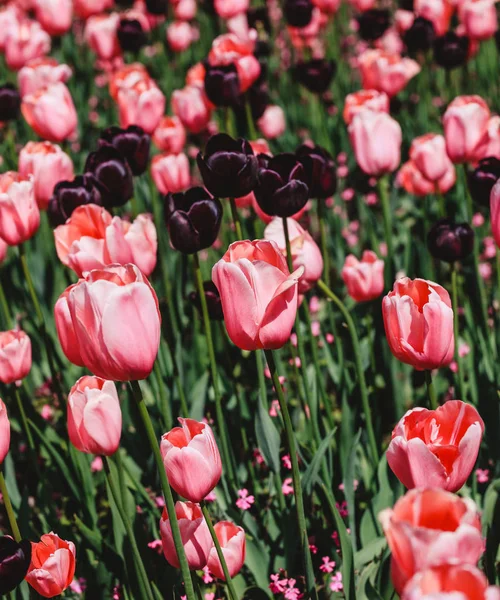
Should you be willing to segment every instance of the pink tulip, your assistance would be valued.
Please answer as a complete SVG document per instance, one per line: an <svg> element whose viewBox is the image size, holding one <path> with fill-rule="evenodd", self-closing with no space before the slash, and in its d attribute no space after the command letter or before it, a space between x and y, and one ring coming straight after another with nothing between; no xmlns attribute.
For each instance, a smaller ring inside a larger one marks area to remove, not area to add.
<svg viewBox="0 0 500 600"><path fill-rule="evenodd" d="M175 117L165 116L160 122L154 132L153 136L153 140L155 144L160 150L166 154L178 154L182 152L186 142L186 132L182 123L178 117L174 116Z"/></svg>
<svg viewBox="0 0 500 600"><path fill-rule="evenodd" d="M206 128L211 117L211 109L208 104L204 91L196 85L189 85L181 90L175 90L172 95L172 110L182 123L191 133L196 134L201 132Z"/></svg>
<svg viewBox="0 0 500 600"><path fill-rule="evenodd" d="M338 10L340 6L340 0L313 0L313 5L319 9L323 13L327 15L331 15L335 14Z"/></svg>
<svg viewBox="0 0 500 600"><path fill-rule="evenodd" d="M122 423L122 417L119 399L114 382L97 377L85 376L79 379L71 389L68 397L67 418L68 434L71 442L80 452L110 456L118 450L120 442Z"/></svg>
<svg viewBox="0 0 500 600"><path fill-rule="evenodd" d="M61 594L73 582L76 560L76 551L74 543L62 539L53 533L42 535L40 542L32 544L32 553L31 562L25 580L41 595L46 598L52 598Z"/></svg>
<svg viewBox="0 0 500 600"><path fill-rule="evenodd" d="M493 187L490 196L490 207L491 227L494 239L498 247L500 247L500 186L498 181Z"/></svg>
<svg viewBox="0 0 500 600"><path fill-rule="evenodd" d="M120 127L126 128L130 125L139 125L147 134L152 134L159 123L164 113L166 100L164 95L152 79L140 81L130 87L118 89L117 100L119 111Z"/></svg>
<svg viewBox="0 0 500 600"><path fill-rule="evenodd" d="M417 16L423 17L427 19L432 23L437 36L442 36L448 31L454 10L453 2L448 0L415 0L414 6L414 10Z"/></svg>
<svg viewBox="0 0 500 600"><path fill-rule="evenodd" d="M401 34L405 33L413 24L415 19L415 15L412 11L400 9L397 9L394 14L394 22L395 26L399 32Z"/></svg>
<svg viewBox="0 0 500 600"><path fill-rule="evenodd" d="M282 347L289 339L297 311L298 283L304 271L303 266L290 275L284 256L274 242L265 240L234 242L212 269L212 278L220 294L226 327L229 336L235 345L244 350L275 349Z"/></svg>
<svg viewBox="0 0 500 600"><path fill-rule="evenodd" d="M5 59L8 67L16 71L26 65L30 60L42 57L50 51L51 45L50 37L48 33L42 29L38 22L25 18L21 18L17 24L12 24L5 37Z"/></svg>
<svg viewBox="0 0 500 600"><path fill-rule="evenodd" d="M453 358L454 350L453 313L448 292L438 284L421 279L412 280L405 277L395 281L393 291L383 298L382 308L385 330L389 346L392 352L400 361L412 365L416 370L434 369L449 365Z"/></svg>
<svg viewBox="0 0 500 600"><path fill-rule="evenodd" d="M238 73L240 84L240 89L242 93L246 92L257 79L260 75L261 68L259 63L253 53L255 46L255 41L252 37L245 40L240 39L235 35L230 33L219 36L213 41L212 48L209 54L209 63L214 66L234 64Z"/></svg>
<svg viewBox="0 0 500 600"><path fill-rule="evenodd" d="M472 162L475 162L487 157L495 157L500 160L500 116L494 115L489 119L485 130L482 137L478 143L474 152L475 156Z"/></svg>
<svg viewBox="0 0 500 600"><path fill-rule="evenodd" d="M446 152L446 145L444 137L438 134L430 133L414 139L409 150L410 158L425 178L432 182L436 182L444 176L451 166L451 162Z"/></svg>
<svg viewBox="0 0 500 600"><path fill-rule="evenodd" d="M15 246L28 240L37 232L40 222L40 213L35 198L34 191L33 176L29 175L25 177L15 172L10 171L0 175L0 237L11 246Z"/></svg>
<svg viewBox="0 0 500 600"><path fill-rule="evenodd" d="M21 97L33 94L42 88L50 86L52 84L61 82L64 83L70 78L72 72L70 67L65 64L59 64L55 59L49 58L38 58L30 61L19 71L17 76Z"/></svg>
<svg viewBox="0 0 500 600"><path fill-rule="evenodd" d="M21 110L24 117L33 130L42 138L54 142L60 142L73 135L77 127L77 115L70 92L63 83L55 83L32 94L25 96L22 101Z"/></svg>
<svg viewBox="0 0 500 600"><path fill-rule="evenodd" d="M289 217L287 220L292 256L292 264L295 271L302 267L304 268L304 272L299 281L298 288L298 292L302 294L310 290L321 277L323 270L323 260L321 251L312 237L298 222ZM286 246L283 225L283 220L276 216L266 227L264 233L264 239L274 241L280 249L284 256L286 256Z"/></svg>
<svg viewBox="0 0 500 600"><path fill-rule="evenodd" d="M360 90L360 91L353 93L347 95L345 99L343 115L344 120L347 126L351 123L356 114L363 110L369 109L374 112L380 112L389 113L389 98L385 92L381 92L374 90Z"/></svg>
<svg viewBox="0 0 500 600"><path fill-rule="evenodd" d="M116 101L118 100L118 92L122 89L130 89L136 85L143 84L144 89L148 87L151 78L145 66L141 63L131 63L124 66L113 72L109 80L109 92L111 97Z"/></svg>
<svg viewBox="0 0 500 600"><path fill-rule="evenodd" d="M192 502L185 502L177 501L175 505L175 510L178 521L183 546L190 570L201 570L207 565L208 559L213 543L208 526L204 518L199 505ZM178 569L180 565L177 555L167 511L164 508L160 524L160 530L164 555L169 564Z"/></svg>
<svg viewBox="0 0 500 600"><path fill-rule="evenodd" d="M197 5L196 0L179 0L174 6L174 15L176 20L183 21L192 21L196 17L197 9Z"/></svg>
<svg viewBox="0 0 500 600"><path fill-rule="evenodd" d="M342 271L342 278L347 288L349 295L357 302L366 302L379 297L383 291L384 285L384 261L378 258L374 252L369 250L364 250L361 261L351 254L347 256Z"/></svg>
<svg viewBox="0 0 500 600"><path fill-rule="evenodd" d="M71 358L64 349L69 340L76 339L79 356L85 367L96 376L116 381L127 381L144 379L150 375L158 350L160 338L160 316L156 294L146 278L137 266L130 264L125 265L110 265L102 269L89 271L74 285L69 287L60 297L61 303L56 306L56 322L59 339L67 357ZM69 313L71 323L66 319Z"/></svg>
<svg viewBox="0 0 500 600"><path fill-rule="evenodd" d="M79 343L73 325L72 317L68 305L68 298L69 294L74 288L76 284L68 287L58 299L54 308L54 315L57 334L64 354L71 363L83 367L85 364L80 354Z"/></svg>
<svg viewBox="0 0 500 600"><path fill-rule="evenodd" d="M169 192L175 193L186 190L190 185L191 177L190 179L189 160L185 154L182 153L178 154L166 154L156 155L153 159L151 165L151 175L160 193L165 194Z"/></svg>
<svg viewBox="0 0 500 600"><path fill-rule="evenodd" d="M269 105L257 122L258 128L267 139L274 139L279 137L286 131L286 123L284 111L280 106L274 105Z"/></svg>
<svg viewBox="0 0 500 600"><path fill-rule="evenodd" d="M93 15L97 15L103 13L108 9L112 8L115 0L73 0L75 13L81 18L86 19Z"/></svg>
<svg viewBox="0 0 500 600"><path fill-rule="evenodd" d="M4 462L5 458L9 451L10 447L10 439L11 435L10 426L10 422L8 416L7 409L5 403L0 398L0 465Z"/></svg>
<svg viewBox="0 0 500 600"><path fill-rule="evenodd" d="M31 341L28 335L22 330L9 330L11 331L0 332L0 381L5 384L10 384L24 379L30 373L32 362L32 354Z"/></svg>
<svg viewBox="0 0 500 600"><path fill-rule="evenodd" d="M405 587L401 599L405 600L500 600L500 587L489 586L486 577L477 567L466 564L458 564L454 565L444 564L418 573L411 579Z"/></svg>
<svg viewBox="0 0 500 600"><path fill-rule="evenodd" d="M167 28L166 33L168 46L175 52L182 52L188 49L194 39L192 26L187 21L173 21Z"/></svg>
<svg viewBox="0 0 500 600"><path fill-rule="evenodd" d="M360 12L364 12L371 9L375 7L376 3L376 0L348 0L349 4L350 4L354 7L356 11Z"/></svg>
<svg viewBox="0 0 500 600"><path fill-rule="evenodd" d="M71 268L80 278L85 271L102 268L111 263L121 264L134 263L147 277L151 274L156 264L157 242L156 228L150 215L145 214L137 216L133 223L123 220L119 217L113 217L102 207L92 204L78 206L65 224L57 227L54 231L57 254L62 263Z"/></svg>
<svg viewBox="0 0 500 600"><path fill-rule="evenodd" d="M418 572L434 566L456 562L475 565L478 561L484 550L479 513L473 501L468 498L461 498L449 492L439 489L426 488L411 490L398 500L393 509L385 509L379 515L392 555L392 578L396 592L401 593L406 583Z"/></svg>
<svg viewBox="0 0 500 600"><path fill-rule="evenodd" d="M410 194L418 196L424 196L434 194L438 192L444 194L450 190L456 183L456 171L454 165L449 161L447 170L439 180L434 182L427 179L418 168L414 161L410 160L403 164L398 172L396 180L398 185L404 188Z"/></svg>
<svg viewBox="0 0 500 600"><path fill-rule="evenodd" d="M72 0L32 0L36 18L45 31L52 36L59 36L69 31L71 27L73 18L73 4Z"/></svg>
<svg viewBox="0 0 500 600"><path fill-rule="evenodd" d="M393 472L407 488L422 487L433 487L455 492L462 487L472 471L477 457L484 429L484 423L474 407L459 400L450 400L434 411L418 407L407 412L392 432L392 440L387 451L387 461Z"/></svg>
<svg viewBox="0 0 500 600"><path fill-rule="evenodd" d="M363 110L354 117L348 129L351 142L358 165L365 173L378 177L395 170L399 166L401 155L402 132L399 124L387 114L382 112L374 112L370 110Z"/></svg>
<svg viewBox="0 0 500 600"><path fill-rule="evenodd" d="M60 147L49 142L28 142L21 151L19 155L19 173L23 176L33 175L34 181L34 188L35 198L40 209L46 209L53 192L55 185L61 181L72 181L74 176L73 163L71 159Z"/></svg>
<svg viewBox="0 0 500 600"><path fill-rule="evenodd" d="M409 80L419 73L421 69L418 63L412 59L408 58L402 58L399 54L391 53L381 50L367 50L360 55L358 59L361 75L363 88L369 90L376 90L384 92L390 97L394 96L403 90L406 86Z"/></svg>
<svg viewBox="0 0 500 600"><path fill-rule="evenodd" d="M9 3L0 7L0 50L3 54L5 50L6 42L7 37L17 28L24 15L23 11L19 5L12 2Z"/></svg>
<svg viewBox="0 0 500 600"><path fill-rule="evenodd" d="M217 15L223 19L229 19L247 11L250 3L249 0L214 0L214 7Z"/></svg>
<svg viewBox="0 0 500 600"><path fill-rule="evenodd" d="M242 527L237 526L233 523L226 521L217 522L214 527L230 576L233 577L240 571L245 561L246 553L246 544L245 533ZM225 577L222 568L215 546L211 549L208 561L208 566L211 573L215 575L218 579L225 581Z"/></svg>
<svg viewBox="0 0 500 600"><path fill-rule="evenodd" d="M476 150L486 131L490 117L490 111L485 101L477 95L470 96L458 96L450 103L443 117L443 123L447 153L453 163L460 163L472 161L476 158Z"/></svg>
<svg viewBox="0 0 500 600"><path fill-rule="evenodd" d="M466 35L475 40L483 41L492 37L498 29L498 23L495 0L466 0L459 5L459 16L461 21L465 28Z"/></svg>
<svg viewBox="0 0 500 600"><path fill-rule="evenodd" d="M120 22L120 15L116 13L100 14L92 16L86 21L84 36L86 41L89 46L102 61L109 61L115 57L120 56L122 52L118 40L117 33L117 29Z"/></svg>
<svg viewBox="0 0 500 600"><path fill-rule="evenodd" d="M161 437L161 451L166 472L172 488L180 495L192 502L200 502L217 484L222 474L222 466L219 451L212 430L208 424L190 419L178 418L182 427L176 427Z"/></svg>

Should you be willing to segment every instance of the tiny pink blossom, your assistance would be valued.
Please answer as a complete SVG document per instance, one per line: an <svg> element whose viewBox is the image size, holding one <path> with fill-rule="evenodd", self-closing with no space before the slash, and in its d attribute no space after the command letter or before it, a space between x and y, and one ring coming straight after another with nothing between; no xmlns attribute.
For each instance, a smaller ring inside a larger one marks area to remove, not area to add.
<svg viewBox="0 0 500 600"><path fill-rule="evenodd" d="M489 469L481 469L477 468L475 472L476 478L478 483L487 483L489 480Z"/></svg>
<svg viewBox="0 0 500 600"><path fill-rule="evenodd" d="M334 575L333 575L330 581L330 590L334 592L338 592L343 590L342 575L343 574L339 571Z"/></svg>
<svg viewBox="0 0 500 600"><path fill-rule="evenodd" d="M296 333L292 333L290 336L290 340L291 344L295 347L297 347L298 342Z"/></svg>
<svg viewBox="0 0 500 600"><path fill-rule="evenodd" d="M309 544L309 548L312 554L317 554L318 550L317 546L314 544Z"/></svg>
<svg viewBox="0 0 500 600"><path fill-rule="evenodd" d="M271 582L268 586L273 594L280 594L284 592L288 583L288 579L284 578L285 579L280 579L282 572L270 575Z"/></svg>
<svg viewBox="0 0 500 600"><path fill-rule="evenodd" d="M280 410L279 401L275 399L271 402L271 406L269 410L269 415L272 417L277 417L278 413Z"/></svg>
<svg viewBox="0 0 500 600"><path fill-rule="evenodd" d="M479 264L479 272L481 276L484 280L488 280L491 278L492 274L492 265L486 262L483 262Z"/></svg>
<svg viewBox="0 0 500 600"><path fill-rule="evenodd" d="M213 582L213 578L210 573L208 566L206 566L203 569L202 581L206 584Z"/></svg>
<svg viewBox="0 0 500 600"><path fill-rule="evenodd" d="M467 343L463 342L460 342L458 352L460 357L462 358L466 356L470 353L470 347Z"/></svg>
<svg viewBox="0 0 500 600"><path fill-rule="evenodd" d="M282 491L284 495L286 495L293 494L294 490L292 484L292 478L286 478L283 483L282 487Z"/></svg>
<svg viewBox="0 0 500 600"><path fill-rule="evenodd" d="M207 502L214 502L216 499L216 494L215 490L213 490L207 494L204 499Z"/></svg>
<svg viewBox="0 0 500 600"><path fill-rule="evenodd" d="M165 505L165 501L163 497L164 496L158 496L155 498L155 502L156 504L159 508L163 508Z"/></svg>
<svg viewBox="0 0 500 600"><path fill-rule="evenodd" d="M314 314L318 312L320 308L320 304L319 299L317 296L312 296L309 303L309 309L312 314Z"/></svg>
<svg viewBox="0 0 500 600"><path fill-rule="evenodd" d="M323 564L319 567L322 572L327 573L331 573L334 569L336 564L335 561L330 560L330 556L326 556L322 557L322 559Z"/></svg>
<svg viewBox="0 0 500 600"><path fill-rule="evenodd" d="M41 414L41 415L44 420L48 421L52 420L54 414L54 410L50 405L46 404L42 407Z"/></svg>
<svg viewBox="0 0 500 600"><path fill-rule="evenodd" d="M338 178L344 178L348 176L349 170L347 166L346 165L342 165L337 168L337 174Z"/></svg>
<svg viewBox="0 0 500 600"><path fill-rule="evenodd" d="M99 472L103 470L103 461L101 456L97 456L92 460L91 465L91 471L94 472Z"/></svg>
<svg viewBox="0 0 500 600"><path fill-rule="evenodd" d="M283 465L286 469L291 470L292 467L290 457L288 454L282 457L282 461Z"/></svg>
<svg viewBox="0 0 500 600"><path fill-rule="evenodd" d="M335 339L333 334L329 333L327 333L325 337L328 344L330 344L334 343L334 339Z"/></svg>
<svg viewBox="0 0 500 600"><path fill-rule="evenodd" d="M148 543L148 547L153 550L157 552L158 554L162 554L163 550L162 547L162 543L161 539L157 539L150 542Z"/></svg>
<svg viewBox="0 0 500 600"><path fill-rule="evenodd" d="M483 215L480 213L475 213L472 218L472 223L474 227L479 227L483 225L485 221Z"/></svg>
<svg viewBox="0 0 500 600"><path fill-rule="evenodd" d="M319 321L313 321L311 325L311 332L314 337L316 337L320 335L320 325Z"/></svg>
<svg viewBox="0 0 500 600"><path fill-rule="evenodd" d="M355 192L353 188L345 188L340 195L342 199L346 202L348 202L352 201L355 195Z"/></svg>
<svg viewBox="0 0 500 600"><path fill-rule="evenodd" d="M242 510L248 510L253 504L255 500L253 495L249 495L248 490L244 488L237 491L239 497L236 501L236 505Z"/></svg>

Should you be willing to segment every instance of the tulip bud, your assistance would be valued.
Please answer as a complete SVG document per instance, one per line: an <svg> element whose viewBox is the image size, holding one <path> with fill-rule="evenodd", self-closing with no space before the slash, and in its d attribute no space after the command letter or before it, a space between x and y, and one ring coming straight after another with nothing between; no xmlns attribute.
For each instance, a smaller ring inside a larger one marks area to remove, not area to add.
<svg viewBox="0 0 500 600"><path fill-rule="evenodd" d="M64 354L69 361L74 364L80 366L84 366L84 362L81 356L79 348L79 343L77 338L68 304L68 298L69 294L76 285L76 283L66 289L56 302L54 309L54 316L57 334Z"/></svg>
<svg viewBox="0 0 500 600"><path fill-rule="evenodd" d="M369 250L364 250L361 262L352 254L347 256L342 271L342 278L347 288L349 294L356 302L366 302L374 299L378 297L382 294L384 287L384 261L378 258L374 252Z"/></svg>
<svg viewBox="0 0 500 600"><path fill-rule="evenodd" d="M175 117L165 116L160 122L153 135L153 140L156 146L163 152L170 154L177 154L181 153L186 142L186 132L184 127L179 118L174 116Z"/></svg>
<svg viewBox="0 0 500 600"><path fill-rule="evenodd" d="M0 122L5 122L17 119L19 115L21 103L20 94L14 85L8 83L0 86Z"/></svg>
<svg viewBox="0 0 500 600"><path fill-rule="evenodd" d="M411 26L403 35L403 40L408 50L411 55L421 52L427 52L432 46L435 37L435 33L433 25L431 21L421 16L415 18Z"/></svg>
<svg viewBox="0 0 500 600"><path fill-rule="evenodd" d="M260 157L261 167L258 172L258 184L254 191L256 200L261 209L267 214L272 216L289 217L301 210L307 202L309 195L309 177L304 166L293 153L283 153L268 159L264 156Z"/></svg>
<svg viewBox="0 0 500 600"><path fill-rule="evenodd" d="M451 31L449 31L441 36L436 38L433 45L434 59L437 64L445 69L450 70L464 65L467 60L468 56L470 40L467 36L460 36Z"/></svg>
<svg viewBox="0 0 500 600"><path fill-rule="evenodd" d="M370 9L363 12L357 18L359 29L359 36L366 41L374 41L380 38L388 28L390 24L390 18L389 11L384 9L377 9Z"/></svg>
<svg viewBox="0 0 500 600"><path fill-rule="evenodd" d="M311 147L307 145L302 145L296 150L296 155L299 161L304 165L309 183L309 194L311 198L324 199L334 195L337 187L336 166L332 156L325 149L320 146Z"/></svg>
<svg viewBox="0 0 500 600"><path fill-rule="evenodd" d="M9 536L2 536L0 539L0 595L5 595L14 590L24 579L30 565L32 552L31 547L31 543L27 540L22 540L18 543Z"/></svg>
<svg viewBox="0 0 500 600"><path fill-rule="evenodd" d="M101 196L102 204L107 207L123 206L133 195L133 184L132 173L128 164L117 149L109 145L99 147L97 151L89 153L85 165L85 172L93 174L99 185Z"/></svg>
<svg viewBox="0 0 500 600"><path fill-rule="evenodd" d="M40 222L40 212L35 199L33 175L23 176L18 173L10 171L0 174L0 237L11 246L15 246L29 240L38 230Z"/></svg>
<svg viewBox="0 0 500 600"><path fill-rule="evenodd" d="M227 107L234 106L239 100L241 93L239 76L236 67L233 63L226 65L220 65L213 66L208 63L206 65L204 85L205 92L209 100L216 106L222 106Z"/></svg>
<svg viewBox="0 0 500 600"><path fill-rule="evenodd" d="M5 403L0 398L0 466L5 459L5 458L9 451L10 447L10 436L11 438L10 422L8 416L7 409ZM2 580L0 577L0 585Z"/></svg>
<svg viewBox="0 0 500 600"><path fill-rule="evenodd" d="M313 10L313 5L311 0L286 0L284 7L284 14L288 25L301 28L306 27L311 22Z"/></svg>
<svg viewBox="0 0 500 600"><path fill-rule="evenodd" d="M68 407L67 420L69 440L80 452L110 456L116 452L120 443L122 420L120 404L114 382L97 377L85 376L78 380L72 388L68 396Z"/></svg>
<svg viewBox="0 0 500 600"><path fill-rule="evenodd" d="M429 250L433 257L449 263L462 260L466 258L471 254L474 244L474 232L468 223L462 223L458 224L449 219L440 219L430 230L427 237L427 242Z"/></svg>
<svg viewBox="0 0 500 600"><path fill-rule="evenodd" d="M40 542L32 544L32 553L31 562L25 580L42 596L49 598L59 595L72 583L74 577L76 558L76 551L74 543L62 539L54 533L42 535Z"/></svg>
<svg viewBox="0 0 500 600"><path fill-rule="evenodd" d="M118 26L116 33L121 49L128 52L138 53L142 47L146 45L148 40L147 36L142 27L140 22L136 19L132 19L122 18Z"/></svg>
<svg viewBox="0 0 500 600"><path fill-rule="evenodd" d="M225 134L216 134L210 138L206 146L204 155L200 152L197 157L197 163L205 186L212 195L223 198L227 197L234 198L244 196L253 190L257 181L257 160L249 143L241 138L236 140Z"/></svg>
<svg viewBox="0 0 500 600"><path fill-rule="evenodd" d="M87 204L93 204L102 205L101 194L99 184L92 174L78 176L72 181L64 181L56 184L53 194L49 202L48 211L49 222L53 228L65 223L77 207Z"/></svg>
<svg viewBox="0 0 500 600"><path fill-rule="evenodd" d="M233 523L226 521L222 521L215 524L214 528L231 578L235 576L241 569L245 561L246 553L246 544L245 533L242 527L237 526ZM219 579L225 581L225 577L222 568L215 546L211 549L208 561L209 570Z"/></svg>
<svg viewBox="0 0 500 600"><path fill-rule="evenodd" d="M148 165L150 148L150 136L140 127L135 125L131 125L125 129L121 129L117 127L109 127L102 132L100 137L99 144L104 145L109 144L113 146L127 162L134 176L140 175L146 171Z"/></svg>
<svg viewBox="0 0 500 600"><path fill-rule="evenodd" d="M204 293L207 305L208 312L211 319L221 321L224 319L220 295L215 284L211 281L207 281L203 283ZM189 295L189 299L201 314L202 310L200 296L198 292L193 291Z"/></svg>
<svg viewBox="0 0 500 600"><path fill-rule="evenodd" d="M327 91L337 70L337 65L333 60L317 59L313 59L306 62L298 62L293 71L296 80L310 91L314 93L321 94Z"/></svg>
<svg viewBox="0 0 500 600"><path fill-rule="evenodd" d="M5 384L8 384L20 381L28 375L31 369L32 359L31 341L28 335L22 330L12 330L10 331L0 332L0 381Z"/></svg>
<svg viewBox="0 0 500 600"><path fill-rule="evenodd" d="M181 536L182 543L190 570L199 570L204 568L207 564L209 555L213 545L212 537L199 505L192 502L185 502L177 501L175 505L175 510ZM172 567L179 568L180 564L177 555L168 514L165 508L164 508L160 524L160 532L162 540L163 551L166 559Z"/></svg>
<svg viewBox="0 0 500 600"><path fill-rule="evenodd" d="M212 430L208 424L190 419L178 418L182 427L176 427L161 437L161 451L164 464L170 484L177 493L192 502L200 502L217 484L222 474L222 466L219 451Z"/></svg>
<svg viewBox="0 0 500 600"><path fill-rule="evenodd" d="M218 198L212 198L202 187L194 187L183 193L167 194L165 198L165 222L168 229L171 244L176 249L185 254L191 254L211 246L217 238L222 218L222 206Z"/></svg>
<svg viewBox="0 0 500 600"><path fill-rule="evenodd" d="M493 187L500 177L500 160L495 157L489 157L481 159L475 169L468 174L468 181L469 191L474 201L479 204L485 206L489 205L491 193Z"/></svg>

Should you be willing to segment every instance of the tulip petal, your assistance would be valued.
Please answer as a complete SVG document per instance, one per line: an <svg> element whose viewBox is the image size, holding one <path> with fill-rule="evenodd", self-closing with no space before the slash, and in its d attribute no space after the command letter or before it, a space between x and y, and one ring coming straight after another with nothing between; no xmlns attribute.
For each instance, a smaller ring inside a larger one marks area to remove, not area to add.
<svg viewBox="0 0 500 600"><path fill-rule="evenodd" d="M122 422L121 412L119 404L114 398L105 394L99 394L98 397L89 401L84 408L83 415L83 424L88 436L89 452L111 456L118 448L120 442Z"/></svg>

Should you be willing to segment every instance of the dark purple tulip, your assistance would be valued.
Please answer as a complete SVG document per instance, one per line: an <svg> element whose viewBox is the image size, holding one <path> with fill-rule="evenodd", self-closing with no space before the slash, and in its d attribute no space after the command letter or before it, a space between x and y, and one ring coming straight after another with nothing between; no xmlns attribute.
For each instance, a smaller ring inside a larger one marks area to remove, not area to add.
<svg viewBox="0 0 500 600"><path fill-rule="evenodd" d="M423 17L416 17L411 26L403 35L403 40L407 48L409 53L414 54L420 52L425 52L431 48L435 37L435 32L434 27L431 21Z"/></svg>
<svg viewBox="0 0 500 600"><path fill-rule="evenodd" d="M474 241L474 232L468 223L462 223L458 224L449 219L440 219L430 230L428 234L427 241L429 250L433 257L446 262L450 263L464 259L470 255L473 249Z"/></svg>
<svg viewBox="0 0 500 600"><path fill-rule="evenodd" d="M147 11L151 14L156 15L167 16L168 6L168 0L145 0L146 4Z"/></svg>
<svg viewBox="0 0 500 600"><path fill-rule="evenodd" d="M366 41L374 41L380 38L388 28L390 24L390 15L388 10L382 9L369 9L357 17L359 28L359 36Z"/></svg>
<svg viewBox="0 0 500 600"><path fill-rule="evenodd" d="M308 175L303 165L293 153L282 153L268 159L267 165L262 161L258 174L258 184L254 191L256 200L263 212L271 216L290 217L302 209L309 198Z"/></svg>
<svg viewBox="0 0 500 600"><path fill-rule="evenodd" d="M258 6L260 7L249 8L247 12L247 20L249 28L259 30L259 28L263 28L268 34L272 34L271 23L267 6Z"/></svg>
<svg viewBox="0 0 500 600"><path fill-rule="evenodd" d="M122 18L117 29L117 36L120 46L123 51L127 51L135 53L138 53L141 48L147 44L148 38L139 21L135 19Z"/></svg>
<svg viewBox="0 0 500 600"><path fill-rule="evenodd" d="M296 80L313 93L321 94L327 91L336 72L336 62L323 59L313 59L306 62L298 62L294 68L293 72Z"/></svg>
<svg viewBox="0 0 500 600"><path fill-rule="evenodd" d="M16 119L19 115L21 100L19 92L14 85L8 83L0 86L0 122L5 122Z"/></svg>
<svg viewBox="0 0 500 600"><path fill-rule="evenodd" d="M197 157L197 163L205 186L211 194L217 197L226 197L234 198L244 196L253 190L257 181L257 160L249 143L242 138L234 139L226 134L216 134L210 138L206 146L204 155L200 152Z"/></svg>
<svg viewBox="0 0 500 600"><path fill-rule="evenodd" d="M205 73L204 86L205 92L208 98L214 105L227 107L236 105L241 95L240 86L240 80L235 65L232 63L228 65L213 66L206 62L205 65Z"/></svg>
<svg viewBox="0 0 500 600"><path fill-rule="evenodd" d="M102 203L105 207L123 206L133 195L133 179L131 170L127 162L115 147L106 144L98 148L98 150L89 154L85 166L85 173L92 173L98 182L101 193Z"/></svg>
<svg viewBox="0 0 500 600"><path fill-rule="evenodd" d="M467 36L460 36L450 30L442 36L436 38L433 45L434 59L437 64L442 67L449 70L464 65L467 60L470 41Z"/></svg>
<svg viewBox="0 0 500 600"><path fill-rule="evenodd" d="M177 250L185 254L192 254L209 247L216 241L222 218L222 206L219 200L212 197L203 187L194 187L183 193L167 194L165 198L165 222L168 229L171 244Z"/></svg>
<svg viewBox="0 0 500 600"><path fill-rule="evenodd" d="M52 227L64 224L78 206L92 203L102 205L101 194L97 180L90 174L76 176L73 181L63 181L56 184L51 198L47 210L49 221Z"/></svg>
<svg viewBox="0 0 500 600"><path fill-rule="evenodd" d="M9 536L4 536L0 538L0 595L7 594L16 588L24 579L27 573L31 560L32 549L30 541L26 540L22 540L18 543Z"/></svg>
<svg viewBox="0 0 500 600"><path fill-rule="evenodd" d="M323 148L319 146L312 147L305 145L301 145L296 152L296 156L303 165L306 171L309 184L309 193L310 197L324 199L330 197L335 193L337 185L336 166L332 156Z"/></svg>
<svg viewBox="0 0 500 600"><path fill-rule="evenodd" d="M491 190L500 177L500 160L495 157L489 157L481 159L475 169L468 174L468 185L470 193L474 201L479 204L484 206L489 207Z"/></svg>
<svg viewBox="0 0 500 600"><path fill-rule="evenodd" d="M108 144L114 147L127 162L134 176L135 175L140 175L146 171L149 162L150 144L150 136L140 127L132 125L125 130L115 126L110 127L104 130L101 134L99 142L100 146Z"/></svg>
<svg viewBox="0 0 500 600"><path fill-rule="evenodd" d="M219 291L212 281L205 281L203 285L209 315L212 320L222 321L224 317L222 307ZM199 292L192 291L189 295L189 299L201 314L202 310Z"/></svg>
<svg viewBox="0 0 500 600"><path fill-rule="evenodd" d="M284 15L288 25L295 27L305 27L311 22L313 10L313 5L311 0L286 0L284 6Z"/></svg>

